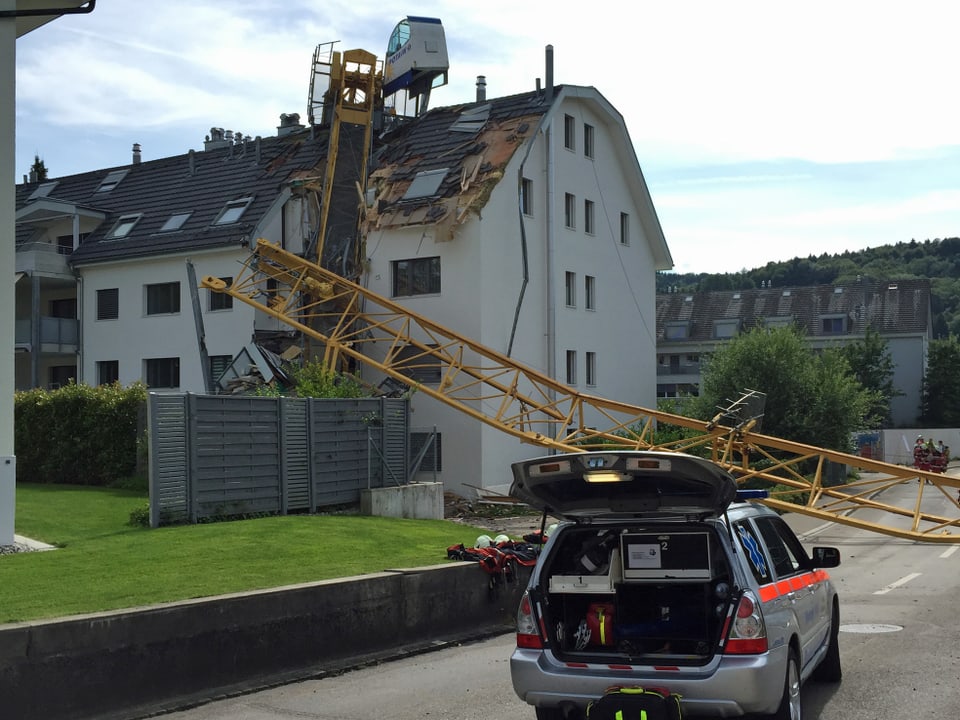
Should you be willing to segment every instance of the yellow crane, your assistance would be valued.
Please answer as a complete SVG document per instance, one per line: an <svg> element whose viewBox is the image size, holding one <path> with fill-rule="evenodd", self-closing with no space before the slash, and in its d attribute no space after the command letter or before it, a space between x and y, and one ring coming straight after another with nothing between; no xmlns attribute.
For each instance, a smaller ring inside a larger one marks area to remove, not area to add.
<svg viewBox="0 0 960 720"><path fill-rule="evenodd" d="M213 291L224 292L296 329L323 347L323 359L329 368L342 367L347 360L363 365L528 443L560 451L595 450L612 445L630 448L706 453L744 483L758 480L770 488L770 497L759 501L778 509L906 539L935 543L960 543L960 512L949 518L926 510L924 500L930 494L947 496L948 505L960 511L957 496L960 479L798 443L754 432L749 400L736 402L708 422L584 394L424 317L308 260L260 239L241 272L229 286L217 277L205 276L201 285ZM438 385L418 385L407 375L419 365L440 369L441 381ZM836 486L828 482L826 469L831 462L848 466L856 479ZM683 439L658 444L653 433L659 423L685 428ZM896 486L908 488L909 503L894 504L879 497Z"/></svg>

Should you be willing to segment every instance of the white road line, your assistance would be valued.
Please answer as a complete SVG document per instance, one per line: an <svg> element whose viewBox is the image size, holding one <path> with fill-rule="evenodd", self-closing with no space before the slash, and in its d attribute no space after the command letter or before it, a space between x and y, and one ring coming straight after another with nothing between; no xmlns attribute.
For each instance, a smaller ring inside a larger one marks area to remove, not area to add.
<svg viewBox="0 0 960 720"><path fill-rule="evenodd" d="M921 573L912 573L903 577L882 589L874 592L875 595L882 595L887 593L896 588L905 584L921 575Z"/></svg>
<svg viewBox="0 0 960 720"><path fill-rule="evenodd" d="M939 557L942 559L948 558L957 551L958 547L957 545L953 545L943 552Z"/></svg>

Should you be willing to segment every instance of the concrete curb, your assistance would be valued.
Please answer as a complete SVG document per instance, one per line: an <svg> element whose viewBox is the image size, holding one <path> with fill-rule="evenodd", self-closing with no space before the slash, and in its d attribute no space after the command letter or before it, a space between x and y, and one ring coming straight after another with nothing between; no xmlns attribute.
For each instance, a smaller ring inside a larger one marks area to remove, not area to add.
<svg viewBox="0 0 960 720"><path fill-rule="evenodd" d="M512 583L488 575L475 563L453 563L445 565L389 571L370 575L135 609L0 626L0 715L6 720L133 720L279 684L339 672L354 667L510 631L530 570L522 567Z"/></svg>

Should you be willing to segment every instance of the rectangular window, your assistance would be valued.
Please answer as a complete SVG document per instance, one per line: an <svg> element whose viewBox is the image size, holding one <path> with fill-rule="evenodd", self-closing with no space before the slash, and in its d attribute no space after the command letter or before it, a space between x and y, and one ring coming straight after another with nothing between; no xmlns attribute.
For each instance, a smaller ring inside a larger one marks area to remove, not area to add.
<svg viewBox="0 0 960 720"><path fill-rule="evenodd" d="M65 298L59 299L51 300L49 304L50 308L50 316L55 318L68 319L76 319L77 305L76 298Z"/></svg>
<svg viewBox="0 0 960 720"><path fill-rule="evenodd" d="M585 353L585 375L586 373L585 381L587 386L596 386L596 353L589 351Z"/></svg>
<svg viewBox="0 0 960 720"><path fill-rule="evenodd" d="M424 349L413 345L406 345L398 350L394 362L395 368L414 381L421 383L440 383L442 376L442 361ZM437 348L437 344L430 344L429 348Z"/></svg>
<svg viewBox="0 0 960 720"><path fill-rule="evenodd" d="M171 357L167 358L154 358L145 360L145 371L147 386L150 388L178 388L180 384L180 378L179 357Z"/></svg>
<svg viewBox="0 0 960 720"><path fill-rule="evenodd" d="M566 383L569 385L575 385L577 380L576 351L570 350L566 350Z"/></svg>
<svg viewBox="0 0 960 720"><path fill-rule="evenodd" d="M822 318L822 330L823 334L845 334L845 317L841 316L839 317L834 317Z"/></svg>
<svg viewBox="0 0 960 720"><path fill-rule="evenodd" d="M591 235L595 233L594 212L594 202L590 200L584 200L584 229L586 233Z"/></svg>
<svg viewBox="0 0 960 720"><path fill-rule="evenodd" d="M592 159L594 158L594 126L585 123L583 136L584 146L584 153L585 157Z"/></svg>
<svg viewBox="0 0 960 720"><path fill-rule="evenodd" d="M63 365L61 366L51 366L49 369L49 389L57 389L68 385L72 382L76 382L76 365Z"/></svg>
<svg viewBox="0 0 960 720"><path fill-rule="evenodd" d="M97 290L96 295L97 304L96 315L97 320L118 319L118 288L111 288L109 289Z"/></svg>
<svg viewBox="0 0 960 720"><path fill-rule="evenodd" d="M565 299L567 307L576 307L576 274L572 272L565 272Z"/></svg>
<svg viewBox="0 0 960 720"><path fill-rule="evenodd" d="M434 294L440 293L441 287L441 269L439 257L431 257L393 261L392 265L393 275L393 284L392 293L394 297Z"/></svg>
<svg viewBox="0 0 960 720"><path fill-rule="evenodd" d="M219 225L233 224L239 221L242 216L253 199L252 197L247 197L228 202L221 211L214 224Z"/></svg>
<svg viewBox="0 0 960 720"><path fill-rule="evenodd" d="M97 379L98 385L108 385L119 381L119 361L115 360L97 361L96 364Z"/></svg>
<svg viewBox="0 0 960 720"><path fill-rule="evenodd" d="M738 318L733 320L720 320L714 321L714 337L717 339L728 339L733 337L738 333L740 322Z"/></svg>
<svg viewBox="0 0 960 720"><path fill-rule="evenodd" d="M532 195L532 181L524 177L521 181L521 196L520 200L521 206L521 210L524 215L531 216L533 215L533 209L532 204L533 200Z"/></svg>
<svg viewBox="0 0 960 720"><path fill-rule="evenodd" d="M209 310L214 311L232 309L233 305L233 297L226 293L217 292L210 290L209 292ZM233 281L233 277L222 277L218 279L223 281L228 287L232 285Z"/></svg>
<svg viewBox="0 0 960 720"><path fill-rule="evenodd" d="M620 243L623 245L629 245L629 215L626 213L620 213Z"/></svg>
<svg viewBox="0 0 960 720"><path fill-rule="evenodd" d="M596 277L587 275L585 278L585 284L584 288L585 292L585 308L589 310L596 310Z"/></svg>
<svg viewBox="0 0 960 720"><path fill-rule="evenodd" d="M575 120L573 116L569 115L564 115L564 148L571 150L575 150Z"/></svg>
<svg viewBox="0 0 960 720"><path fill-rule="evenodd" d="M686 339L689 334L689 324L685 321L683 322L671 322L665 323L664 330L665 340L679 340Z"/></svg>
<svg viewBox="0 0 960 720"><path fill-rule="evenodd" d="M146 315L180 313L180 282L172 282L171 283L149 284L145 286L146 294Z"/></svg>
<svg viewBox="0 0 960 720"><path fill-rule="evenodd" d="M122 215L107 235L107 239L119 239L125 237L130 233L141 217L141 214Z"/></svg>
<svg viewBox="0 0 960 720"><path fill-rule="evenodd" d="M576 199L574 195L569 193L565 193L565 226L573 230L576 226L575 208L576 210Z"/></svg>

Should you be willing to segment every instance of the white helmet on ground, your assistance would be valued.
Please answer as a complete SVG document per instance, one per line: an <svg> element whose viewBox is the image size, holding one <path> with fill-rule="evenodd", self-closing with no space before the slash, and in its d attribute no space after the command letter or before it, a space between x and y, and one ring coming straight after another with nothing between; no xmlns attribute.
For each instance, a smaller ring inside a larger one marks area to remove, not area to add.
<svg viewBox="0 0 960 720"><path fill-rule="evenodd" d="M486 548L490 547L493 542L489 535L480 535L477 539L475 543L475 548Z"/></svg>
<svg viewBox="0 0 960 720"><path fill-rule="evenodd" d="M509 542L510 538L504 534L499 534L494 539L494 543L498 545L502 543Z"/></svg>

